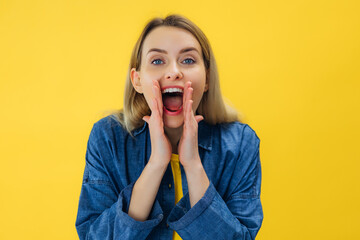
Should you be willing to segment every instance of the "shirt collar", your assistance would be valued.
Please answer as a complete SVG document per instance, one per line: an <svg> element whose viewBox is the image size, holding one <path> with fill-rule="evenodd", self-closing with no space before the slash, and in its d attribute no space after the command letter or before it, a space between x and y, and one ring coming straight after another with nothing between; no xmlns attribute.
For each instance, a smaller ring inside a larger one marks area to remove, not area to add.
<svg viewBox="0 0 360 240"><path fill-rule="evenodd" d="M198 132L198 145L203 148L210 151L212 148L212 143L213 127L207 123L203 120L199 122L198 127L199 131ZM134 130L133 131L133 136L135 137L143 132L144 132L147 127L148 124L145 122L143 126Z"/></svg>
<svg viewBox="0 0 360 240"><path fill-rule="evenodd" d="M198 130L199 128L198 135L198 145L203 148L210 151L212 148L212 141L213 131L213 127L207 123L203 120L198 123Z"/></svg>
<svg viewBox="0 0 360 240"><path fill-rule="evenodd" d="M147 125L146 121L145 124L143 126L136 129L131 132L133 132L133 136L135 137L141 133L146 129Z"/></svg>

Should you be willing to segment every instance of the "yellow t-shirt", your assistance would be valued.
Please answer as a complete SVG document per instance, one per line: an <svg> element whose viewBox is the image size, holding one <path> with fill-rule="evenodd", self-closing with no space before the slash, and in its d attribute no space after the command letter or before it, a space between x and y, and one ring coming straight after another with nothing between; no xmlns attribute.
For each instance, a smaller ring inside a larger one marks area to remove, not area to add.
<svg viewBox="0 0 360 240"><path fill-rule="evenodd" d="M179 200L183 197L182 185L181 172L179 159L179 155L177 154L172 154L171 159L171 166L174 180L175 188L175 204L177 204ZM182 238L175 232L177 231L173 231L173 240L182 240Z"/></svg>

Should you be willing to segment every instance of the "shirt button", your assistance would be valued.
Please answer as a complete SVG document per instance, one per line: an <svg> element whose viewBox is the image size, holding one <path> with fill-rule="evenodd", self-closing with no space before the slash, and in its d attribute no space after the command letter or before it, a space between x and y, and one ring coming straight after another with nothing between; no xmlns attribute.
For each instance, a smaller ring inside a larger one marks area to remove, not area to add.
<svg viewBox="0 0 360 240"><path fill-rule="evenodd" d="M169 228L169 226L170 225L166 224L166 227Z"/></svg>
<svg viewBox="0 0 360 240"><path fill-rule="evenodd" d="M168 185L169 189L173 186L171 184Z"/></svg>

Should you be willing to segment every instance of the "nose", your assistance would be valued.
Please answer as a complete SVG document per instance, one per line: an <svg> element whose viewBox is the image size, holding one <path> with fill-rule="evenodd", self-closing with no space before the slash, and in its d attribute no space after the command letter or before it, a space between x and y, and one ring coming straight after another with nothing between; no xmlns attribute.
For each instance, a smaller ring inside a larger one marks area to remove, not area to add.
<svg viewBox="0 0 360 240"><path fill-rule="evenodd" d="M177 65L177 63L172 63L174 64L169 65L169 67L166 72L165 79L168 80L178 80L182 79L183 75L181 71Z"/></svg>

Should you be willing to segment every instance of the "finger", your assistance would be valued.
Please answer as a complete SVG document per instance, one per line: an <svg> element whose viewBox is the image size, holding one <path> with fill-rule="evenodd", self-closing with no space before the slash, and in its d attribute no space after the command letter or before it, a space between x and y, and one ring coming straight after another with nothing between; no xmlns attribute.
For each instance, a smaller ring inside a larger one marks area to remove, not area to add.
<svg viewBox="0 0 360 240"><path fill-rule="evenodd" d="M188 111L189 117L193 116L192 115L191 112L192 114L192 108L193 100L188 100L189 104L188 107L189 107L187 111Z"/></svg>
<svg viewBox="0 0 360 240"><path fill-rule="evenodd" d="M192 105L193 101L192 100L188 100L186 108L185 119L186 124L189 124L190 127L191 122L191 118L192 114L191 113Z"/></svg>
<svg viewBox="0 0 360 240"><path fill-rule="evenodd" d="M196 115L195 118L197 122L198 123L204 119L205 118L201 115Z"/></svg>
<svg viewBox="0 0 360 240"><path fill-rule="evenodd" d="M159 108L161 118L163 115L163 107L162 94L160 85L158 81L156 81L158 88L158 106Z"/></svg>
<svg viewBox="0 0 360 240"><path fill-rule="evenodd" d="M193 90L192 86L191 88L190 86L188 89L188 100L192 100Z"/></svg>
<svg viewBox="0 0 360 240"><path fill-rule="evenodd" d="M187 124L191 123L188 121L191 121L192 109L192 105L193 101L191 100L192 98L193 88L191 88L191 82L187 82L187 86L185 96L186 94L185 100L186 98L185 103L184 116L184 120Z"/></svg>
<svg viewBox="0 0 360 240"><path fill-rule="evenodd" d="M145 116L142 118L145 122L149 123L150 116Z"/></svg>
<svg viewBox="0 0 360 240"><path fill-rule="evenodd" d="M153 79L154 89L155 89L154 92L155 99L156 99L159 112L159 113L162 118L163 112L163 107L162 96L160 86L158 81L154 80Z"/></svg>
<svg viewBox="0 0 360 240"><path fill-rule="evenodd" d="M190 101L193 103L192 97L193 93L193 88L189 87L188 89L187 96L188 94L187 99L188 103ZM192 112L192 103L190 106L190 109L185 110L188 111L190 115Z"/></svg>
<svg viewBox="0 0 360 240"><path fill-rule="evenodd" d="M185 83L183 97L183 105L184 107L183 110L185 114L186 109L188 93L188 89L191 85L191 82L189 81Z"/></svg>
<svg viewBox="0 0 360 240"><path fill-rule="evenodd" d="M155 98L153 98L152 101L153 110L152 111L152 116L156 116L154 117L158 116L159 112L158 114L158 108L157 103Z"/></svg>
<svg viewBox="0 0 360 240"><path fill-rule="evenodd" d="M184 120L184 124L186 124L187 114L187 103L188 105L187 98L188 86L188 82L186 82L184 87L183 100L183 112Z"/></svg>
<svg viewBox="0 0 360 240"><path fill-rule="evenodd" d="M152 87L152 91L154 96L156 95L156 90L154 84ZM155 105L154 107L154 97L153 99L152 97L151 102L152 111L154 111L153 107L154 109Z"/></svg>
<svg viewBox="0 0 360 240"><path fill-rule="evenodd" d="M183 106L184 116L185 118L185 114L186 102L186 97L187 87L187 83L185 83L183 93Z"/></svg>
<svg viewBox="0 0 360 240"><path fill-rule="evenodd" d="M157 97L155 96L157 96L157 92L156 83L155 82L157 81L153 80L152 82L153 82L152 88L153 94L153 98L152 102L153 100L157 101ZM156 104L152 103L154 104L152 105L157 105L157 102Z"/></svg>

